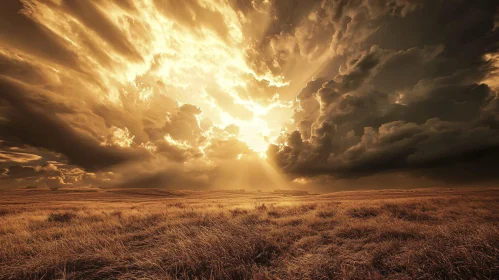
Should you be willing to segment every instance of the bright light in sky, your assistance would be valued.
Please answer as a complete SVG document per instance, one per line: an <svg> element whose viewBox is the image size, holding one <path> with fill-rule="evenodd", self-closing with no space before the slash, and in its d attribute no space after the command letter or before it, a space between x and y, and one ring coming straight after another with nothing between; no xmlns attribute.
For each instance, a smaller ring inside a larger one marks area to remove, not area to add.
<svg viewBox="0 0 499 280"><path fill-rule="evenodd" d="M448 1L449 10L428 1L388 1L166 0L111 0L105 1L31 0L4 1L0 10L0 153L0 179L8 177L10 182L21 184L17 176L65 185L75 183L97 185L142 180L152 185L210 186L228 184L236 172L247 185L277 183L267 177L282 175L290 183L304 186L319 182L329 186L332 178L353 178L401 172L408 178L414 175L445 181L464 170L489 171L489 159L477 159L476 155L494 155L498 145L498 57L495 36L499 27L495 1ZM455 162L456 158L463 159L452 168L444 165ZM48 162L60 170L44 168Z"/></svg>

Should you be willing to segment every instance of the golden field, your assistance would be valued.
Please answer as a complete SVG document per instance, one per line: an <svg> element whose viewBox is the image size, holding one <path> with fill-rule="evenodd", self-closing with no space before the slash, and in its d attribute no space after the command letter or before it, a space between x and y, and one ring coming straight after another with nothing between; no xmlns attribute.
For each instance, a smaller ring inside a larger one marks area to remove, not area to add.
<svg viewBox="0 0 499 280"><path fill-rule="evenodd" d="M295 196L269 192L217 191L194 192L147 189L105 190L96 189L57 190L30 189L0 192L0 279L474 279L499 279L499 189L432 189L341 192L328 194Z"/></svg>

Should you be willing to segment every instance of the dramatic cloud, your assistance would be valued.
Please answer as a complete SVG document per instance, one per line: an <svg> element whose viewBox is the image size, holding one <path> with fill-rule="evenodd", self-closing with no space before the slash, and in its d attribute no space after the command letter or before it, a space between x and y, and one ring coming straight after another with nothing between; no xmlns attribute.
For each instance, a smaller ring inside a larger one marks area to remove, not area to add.
<svg viewBox="0 0 499 280"><path fill-rule="evenodd" d="M469 2L447 1L441 3L427 3L412 14L408 14L404 17L387 17L378 20L379 29L362 44L365 48L345 57L339 67L339 71L327 81L322 78L308 84L297 97L299 108L295 113L294 124L297 130L281 138L280 144L273 146L268 155L286 172L300 176L332 175L338 178L351 177L355 178L388 172L406 172L414 175L454 181L497 179L494 161L499 149L499 131L497 127L497 112L494 108L497 101L497 88L491 88L483 81L498 64L489 56L497 52L499 45L499 29L494 25L497 3L493 1ZM403 39L417 35L410 46ZM400 36L400 43L391 41L390 36ZM416 28L414 35L411 27L419 23L423 25ZM424 26L427 20L436 25Z"/></svg>
<svg viewBox="0 0 499 280"><path fill-rule="evenodd" d="M287 187L333 189L335 185L362 184L369 187L386 184L392 176L396 182L431 182L446 184L494 182L499 179L494 171L499 149L499 7L497 1L419 0L286 1L282 0L228 1L193 0L183 1L159 0L117 1L20 0L5 2L0 12L0 181L3 186L41 185L53 188L71 186L205 188L283 188Z"/></svg>

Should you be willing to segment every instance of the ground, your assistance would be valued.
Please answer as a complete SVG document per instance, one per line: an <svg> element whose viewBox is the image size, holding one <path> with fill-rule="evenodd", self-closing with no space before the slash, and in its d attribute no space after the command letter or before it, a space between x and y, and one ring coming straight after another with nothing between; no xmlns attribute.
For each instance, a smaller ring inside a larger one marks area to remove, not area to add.
<svg viewBox="0 0 499 280"><path fill-rule="evenodd" d="M0 279L296 279L499 279L499 189L430 189L341 192L328 194L295 196L268 192L220 191L171 191L150 189L103 190L97 189L61 190L26 189L0 192Z"/></svg>

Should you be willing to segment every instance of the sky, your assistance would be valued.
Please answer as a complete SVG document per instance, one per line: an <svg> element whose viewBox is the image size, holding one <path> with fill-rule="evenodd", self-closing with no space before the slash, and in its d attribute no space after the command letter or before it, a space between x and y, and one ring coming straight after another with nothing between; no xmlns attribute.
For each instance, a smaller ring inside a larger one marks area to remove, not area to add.
<svg viewBox="0 0 499 280"><path fill-rule="evenodd" d="M320 191L371 188L496 185L499 179L499 2L492 0L471 1L455 0L310 0L115 0L103 1L35 0L7 0L0 10L0 188L35 186L54 188L69 187L159 187L181 189L298 189Z"/></svg>

